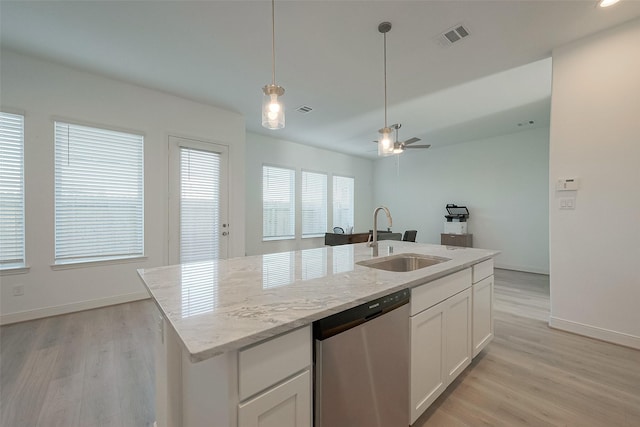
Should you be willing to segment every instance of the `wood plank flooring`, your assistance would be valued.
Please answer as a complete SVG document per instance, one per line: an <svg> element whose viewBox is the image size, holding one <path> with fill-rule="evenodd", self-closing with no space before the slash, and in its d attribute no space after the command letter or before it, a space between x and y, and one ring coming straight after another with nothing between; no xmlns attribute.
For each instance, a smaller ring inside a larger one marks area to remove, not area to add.
<svg viewBox="0 0 640 427"><path fill-rule="evenodd" d="M131 427L152 425L155 418L154 363L153 344L155 323L153 317L155 308L152 302L147 300L0 327L0 426L5 427L81 427L104 427L108 426Z"/></svg>
<svg viewBox="0 0 640 427"><path fill-rule="evenodd" d="M501 270L495 270L495 338L490 344L423 415L414 426L418 427L499 426L525 426L640 427L640 351L611 344L552 329L547 326L549 311L549 285L548 276Z"/></svg>
<svg viewBox="0 0 640 427"><path fill-rule="evenodd" d="M547 276L496 269L495 310L495 339L416 423L413 427L514 426L577 426L640 427L640 351L630 349L551 329L547 325L549 310L549 284ZM154 305L148 300L0 327L0 426L7 427L60 426L68 427L151 426L154 420Z"/></svg>

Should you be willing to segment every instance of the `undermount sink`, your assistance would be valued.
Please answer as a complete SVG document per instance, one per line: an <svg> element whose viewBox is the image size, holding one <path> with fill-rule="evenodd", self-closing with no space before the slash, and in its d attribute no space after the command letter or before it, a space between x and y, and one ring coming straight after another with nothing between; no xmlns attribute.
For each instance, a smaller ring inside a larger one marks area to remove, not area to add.
<svg viewBox="0 0 640 427"><path fill-rule="evenodd" d="M417 270L451 260L448 258L410 253L401 254L378 258L357 262L358 265L389 271L398 272L407 272Z"/></svg>

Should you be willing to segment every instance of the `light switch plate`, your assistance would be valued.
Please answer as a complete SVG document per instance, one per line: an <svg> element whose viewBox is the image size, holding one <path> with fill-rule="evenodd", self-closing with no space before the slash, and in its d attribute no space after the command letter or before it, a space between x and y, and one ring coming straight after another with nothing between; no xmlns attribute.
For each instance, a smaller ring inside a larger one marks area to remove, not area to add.
<svg viewBox="0 0 640 427"><path fill-rule="evenodd" d="M573 197L564 197L559 199L560 206L559 206L561 210L574 210L575 208L575 200L577 200Z"/></svg>

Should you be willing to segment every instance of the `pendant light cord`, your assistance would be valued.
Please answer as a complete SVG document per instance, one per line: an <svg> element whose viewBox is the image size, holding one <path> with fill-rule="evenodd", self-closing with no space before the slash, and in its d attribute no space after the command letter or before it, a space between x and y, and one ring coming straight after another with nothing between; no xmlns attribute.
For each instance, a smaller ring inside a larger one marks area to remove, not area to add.
<svg viewBox="0 0 640 427"><path fill-rule="evenodd" d="M384 55L383 53L384 59L384 127L387 128L387 69L386 64L387 66L386 51L386 33L387 32L383 33L384 41Z"/></svg>
<svg viewBox="0 0 640 427"><path fill-rule="evenodd" d="M275 0L272 0L272 84L275 86L275 52Z"/></svg>

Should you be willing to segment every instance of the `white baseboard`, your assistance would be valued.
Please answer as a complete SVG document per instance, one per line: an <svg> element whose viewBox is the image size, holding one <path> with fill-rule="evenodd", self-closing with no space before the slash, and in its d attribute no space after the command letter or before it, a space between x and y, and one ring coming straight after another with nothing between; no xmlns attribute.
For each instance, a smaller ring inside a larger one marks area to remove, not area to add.
<svg viewBox="0 0 640 427"><path fill-rule="evenodd" d="M149 292L145 291L123 294L105 298L84 301L32 310L0 315L0 325L4 325L53 316L102 307L124 303L150 298Z"/></svg>
<svg viewBox="0 0 640 427"><path fill-rule="evenodd" d="M593 338L608 342L640 350L640 337L623 333L592 326L551 316L549 319L549 327Z"/></svg>
<svg viewBox="0 0 640 427"><path fill-rule="evenodd" d="M546 270L533 267L519 266L510 265L495 263L495 268L502 269L517 271L532 273L538 274L549 275L549 269Z"/></svg>

